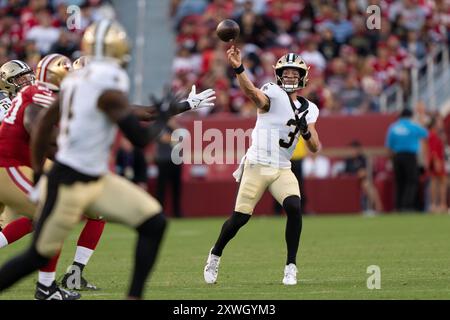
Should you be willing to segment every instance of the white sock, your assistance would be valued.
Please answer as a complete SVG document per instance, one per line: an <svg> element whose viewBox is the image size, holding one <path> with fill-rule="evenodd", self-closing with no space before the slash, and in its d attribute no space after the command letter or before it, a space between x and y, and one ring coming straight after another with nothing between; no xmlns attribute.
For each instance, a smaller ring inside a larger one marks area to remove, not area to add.
<svg viewBox="0 0 450 320"><path fill-rule="evenodd" d="M50 287L53 282L54 281L55 281L56 276L56 272L47 272L39 271L38 282L43 285L47 287Z"/></svg>
<svg viewBox="0 0 450 320"><path fill-rule="evenodd" d="M85 247L79 246L78 245L76 251L75 255L74 262L81 263L79 264L87 265L88 262L94 251Z"/></svg>
<svg viewBox="0 0 450 320"><path fill-rule="evenodd" d="M0 248L2 248L8 245L8 241L2 232L0 232Z"/></svg>

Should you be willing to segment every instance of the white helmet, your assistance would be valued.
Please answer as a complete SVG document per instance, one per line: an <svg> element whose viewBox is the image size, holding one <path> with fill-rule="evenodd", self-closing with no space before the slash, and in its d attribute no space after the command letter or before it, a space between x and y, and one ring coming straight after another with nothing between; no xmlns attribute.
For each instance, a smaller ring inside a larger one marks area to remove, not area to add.
<svg viewBox="0 0 450 320"><path fill-rule="evenodd" d="M308 79L308 74L309 66L307 66L304 60L297 54L293 53L289 53L284 55L279 59L274 67L275 71L275 76L278 84L281 88L287 92L292 92L302 88L306 87ZM300 77L298 82L294 84L285 84L282 78L283 70L287 68L293 68L298 70L300 74Z"/></svg>
<svg viewBox="0 0 450 320"><path fill-rule="evenodd" d="M35 77L33 70L29 67L26 63L19 60L12 60L7 62L0 67L0 90L7 92L10 96L15 96L23 87L34 83Z"/></svg>

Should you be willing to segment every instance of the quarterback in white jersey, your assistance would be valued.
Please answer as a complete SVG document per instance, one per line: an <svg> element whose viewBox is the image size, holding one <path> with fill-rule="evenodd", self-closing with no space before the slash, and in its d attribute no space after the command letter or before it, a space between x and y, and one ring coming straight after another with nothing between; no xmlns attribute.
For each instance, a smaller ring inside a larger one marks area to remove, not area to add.
<svg viewBox="0 0 450 320"><path fill-rule="evenodd" d="M298 97L294 100L290 99L286 91L276 84L272 83L267 83L261 87L261 91L270 99L270 108L265 112L258 112L256 124L252 134L252 143L247 152L246 157L250 163L257 163L278 168L290 168L291 164L290 160L300 136L300 131L296 124L295 117L300 117L307 111L305 118L307 124L314 124L317 120L319 113L318 107L312 102L302 97ZM293 102L294 106L290 103Z"/></svg>
<svg viewBox="0 0 450 320"><path fill-rule="evenodd" d="M246 75L241 58L240 50L232 46L227 52L229 61L235 72L241 88L257 107L257 119L255 127L252 133L252 143L238 169L233 175L240 184L233 214L223 225L219 236L215 244L209 253L204 271L204 279L206 283L213 283L217 281L220 259L223 250L229 241L234 237L241 227L247 223L256 205L267 188L274 197L283 207L287 215L286 232L287 256L282 283L286 285L297 285L297 275L296 258L299 244L302 225L299 184L294 174L290 169L291 165L290 160L298 140L302 136L310 152L317 152L320 148L320 142L315 126L319 113L318 107L312 102L297 94L297 90L305 87L308 80L308 67L299 55L293 53L289 53L281 57L274 66L276 82L264 84L261 89L256 88Z"/></svg>

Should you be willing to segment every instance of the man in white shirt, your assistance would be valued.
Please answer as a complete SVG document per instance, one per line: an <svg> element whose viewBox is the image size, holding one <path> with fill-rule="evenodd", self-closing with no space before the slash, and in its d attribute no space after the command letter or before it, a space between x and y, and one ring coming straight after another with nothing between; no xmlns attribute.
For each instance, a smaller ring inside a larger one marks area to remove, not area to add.
<svg viewBox="0 0 450 320"><path fill-rule="evenodd" d="M317 178L321 179L326 178L330 176L330 160L326 157L321 155L313 154L309 155L311 156L306 157L303 161L303 173L305 178Z"/></svg>
<svg viewBox="0 0 450 320"><path fill-rule="evenodd" d="M50 13L46 10L42 10L37 13L37 18L39 22L39 25L32 27L26 35L26 40L33 40L36 44L36 46L42 55L46 55L49 51L52 45L59 39L60 33L59 29L51 25L51 21L52 21Z"/></svg>

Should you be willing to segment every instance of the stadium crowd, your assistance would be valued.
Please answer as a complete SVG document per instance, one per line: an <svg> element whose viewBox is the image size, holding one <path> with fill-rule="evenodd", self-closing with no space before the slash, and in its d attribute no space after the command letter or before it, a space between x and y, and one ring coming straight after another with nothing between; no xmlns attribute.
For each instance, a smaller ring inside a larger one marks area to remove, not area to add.
<svg viewBox="0 0 450 320"><path fill-rule="evenodd" d="M80 56L79 45L84 31L88 25L103 18L114 17L114 9L108 0L0 0L0 65L12 59L24 60L34 71L41 58L50 53L59 53L65 55L74 60ZM71 10L70 5L77 5L80 9L79 20L75 19L75 11Z"/></svg>
<svg viewBox="0 0 450 320"><path fill-rule="evenodd" d="M201 88L213 85L218 97L214 112L225 111L244 115L253 114L254 110L239 90L226 60L224 48L228 45L219 40L215 34L216 25L225 18L232 18L240 25L241 33L238 42L243 48L245 66L257 86L273 80L273 66L279 56L288 52L298 52L311 67L308 87L301 92L320 107L322 115L337 113L360 113L379 110L378 97L382 89L396 83L400 84L407 96L410 88L409 69L437 45L450 42L450 4L448 0L380 0L315 0L311 1L299 0L172 0L170 13L176 33L177 51L173 64L173 88L186 90L194 83ZM366 22L371 13L366 12L368 5L378 5L381 13L380 29L368 29Z"/></svg>

